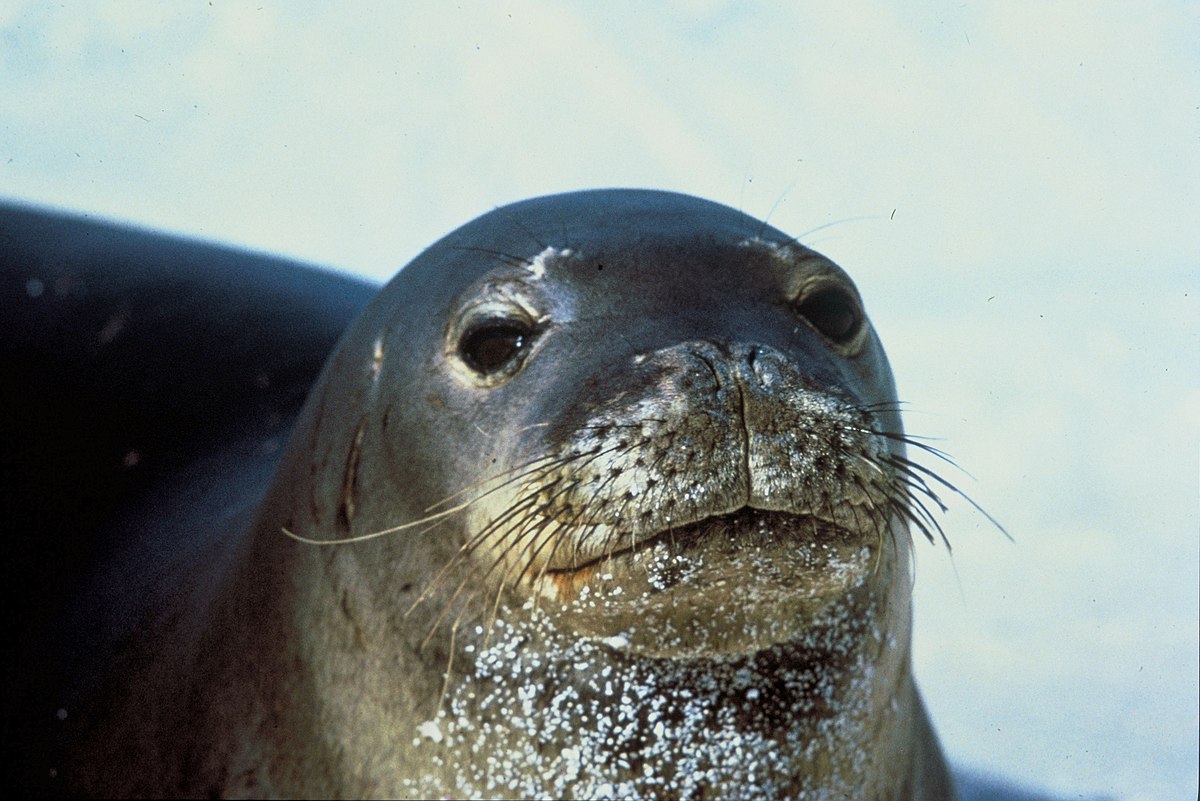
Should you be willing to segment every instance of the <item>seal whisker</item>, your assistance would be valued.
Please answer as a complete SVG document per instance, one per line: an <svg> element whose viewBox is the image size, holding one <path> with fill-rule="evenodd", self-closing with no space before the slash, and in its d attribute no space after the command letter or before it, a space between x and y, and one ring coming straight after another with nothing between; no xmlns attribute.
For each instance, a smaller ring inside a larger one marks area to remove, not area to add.
<svg viewBox="0 0 1200 801"><path fill-rule="evenodd" d="M462 507L458 507L441 513L416 520L387 529L350 537L327 539L316 539L297 534L285 526L280 528L281 532L291 539L304 544L321 546L328 545L340 545L366 541L407 529L422 525L439 518L449 516L465 508L467 504Z"/></svg>
<svg viewBox="0 0 1200 801"><path fill-rule="evenodd" d="M450 596L442 606L440 611L430 625L427 632L418 645L418 650L423 652L455 604L461 594L467 587L470 576L466 575L461 579ZM470 600L482 593L482 586L477 584L473 586L463 603L459 604L451 629L456 628L465 614L471 607Z"/></svg>
<svg viewBox="0 0 1200 801"><path fill-rule="evenodd" d="M544 250L551 246L539 236L533 229L528 226L518 217L514 215L506 214L505 217L506 221L527 235L539 248ZM561 232L561 241L567 242L566 230L564 226Z"/></svg>
<svg viewBox="0 0 1200 801"><path fill-rule="evenodd" d="M785 245L794 245L808 250L808 247L801 241L815 233L837 226L853 222L879 220L883 218L879 215L859 215L835 220L812 228L794 237L789 238Z"/></svg>
<svg viewBox="0 0 1200 801"><path fill-rule="evenodd" d="M910 445L934 456L960 470L965 473L970 474L958 465L950 455L928 443L934 441L940 441L936 438L914 435L869 427L847 426L847 430L851 430L866 434L876 435L892 441L900 442L906 445Z"/></svg>
<svg viewBox="0 0 1200 801"><path fill-rule="evenodd" d="M890 411L897 412L902 411L910 405L909 402L901 400L885 400L866 404L859 404L855 407L861 411L869 413L874 413L882 411Z"/></svg>
<svg viewBox="0 0 1200 801"><path fill-rule="evenodd" d="M951 466L974 480L975 476L960 465L951 455L940 449L928 443L934 441L940 441L936 438L915 435L899 432L881 430L873 432L890 440L911 446L931 455Z"/></svg>
<svg viewBox="0 0 1200 801"><path fill-rule="evenodd" d="M467 600L461 603L452 626L456 628L460 623L470 607L470 599L475 598L481 598L486 587L487 580L499 565L503 564L504 558L503 554L492 561L491 565L467 596ZM458 583L454 592L433 624L422 643L424 645L437 629L451 605L466 586L470 577L468 573ZM497 596L484 628L484 644L482 648L487 649L487 644L491 637L492 626L496 623L496 614L499 604L499 599L505 589L503 579L497 583ZM456 557L451 562L464 563ZM522 520L527 518L521 518L515 525L520 525Z"/></svg>
<svg viewBox="0 0 1200 801"><path fill-rule="evenodd" d="M891 455L889 460L897 460L904 465L915 470L932 479L964 499L990 522L1010 541L1014 541L1011 535L999 522L971 497L966 493L931 469L900 456Z"/></svg>
<svg viewBox="0 0 1200 801"><path fill-rule="evenodd" d="M545 511L552 508L557 499L577 489L581 484L580 480L572 478L565 481L565 485L546 498L544 502L535 512L538 516L541 527L536 529L531 533L540 533L551 523L558 525L560 531L570 530L574 525L564 523L551 515L544 515ZM524 561L525 565L514 581L514 585L521 582L529 568L533 565L541 551L549 541L561 542L564 537L552 537L542 538L539 545L536 537L524 546L517 563ZM519 541L527 536L531 532L524 532L510 545L515 546ZM581 514L585 507L581 506L575 513L575 520ZM539 488L539 494L543 494L546 488ZM536 546L532 552L527 549Z"/></svg>
<svg viewBox="0 0 1200 801"><path fill-rule="evenodd" d="M896 486L905 499L915 502L922 498L930 501L937 507L937 511L946 514L951 509L934 490L918 476L911 476L896 474L895 478Z"/></svg>
<svg viewBox="0 0 1200 801"><path fill-rule="evenodd" d="M914 492L929 499L944 513L948 511L948 507L925 479L929 478L963 498L1012 542L1012 537L1002 525L968 494L933 470L903 456L889 453L881 459L897 471L895 479L909 488L903 492L908 502L916 503L922 510L928 522L934 526L949 550L949 543L943 529L927 508L919 501ZM848 426L848 429L875 435L914 447L939 459L972 478L971 474L960 466L950 455L938 448L928 444L928 438L888 430ZM932 539L928 528L920 526L926 537ZM870 407L859 407L865 410ZM869 463L873 460L863 460Z"/></svg>
<svg viewBox="0 0 1200 801"><path fill-rule="evenodd" d="M491 543L492 549L499 552L501 559L521 540L524 534L519 534L509 543L509 539L515 532L522 531L527 522L535 517L540 516L549 505L549 501L542 500L539 496L549 489L555 487L561 482L559 478L548 484L537 485L533 491L522 494L499 515L488 523L470 542L470 549L473 550L485 542L492 540L495 533L500 532ZM561 488L558 493L569 491Z"/></svg>
<svg viewBox="0 0 1200 801"><path fill-rule="evenodd" d="M521 496L500 515L490 521L483 529L462 545L456 553L425 586L422 591L405 612L403 617L408 617L418 607L427 600L453 570L466 563L466 557L480 545L491 538L506 525L505 533L499 535L500 544L509 537L513 531L539 511L530 507L538 501L535 493ZM422 643L423 648L460 595L470 577L468 573L461 579L440 613L436 617ZM503 560L505 554L502 550L481 579L486 580Z"/></svg>
<svg viewBox="0 0 1200 801"><path fill-rule="evenodd" d="M536 548L538 541L537 535L545 531L550 524L557 521L543 513L551 504L551 500L546 500L530 510L510 528L508 534L497 543L505 546L497 558L497 562L504 562L508 564L500 580L500 585L513 586L520 581L521 575L510 583L509 578L512 571L526 562L525 556L531 548ZM508 543L503 541L511 534L516 534ZM570 488L564 488L558 492L567 492ZM513 552L519 548L519 552L513 558ZM531 496L531 500L537 500L536 496Z"/></svg>
<svg viewBox="0 0 1200 801"><path fill-rule="evenodd" d="M426 648L443 621L454 606L457 599L467 585L467 578L460 581L451 595L442 606L440 611L428 628L427 632L418 645L418 651L422 651ZM459 607L460 613L468 607L465 603ZM472 592L478 592L477 588Z"/></svg>
<svg viewBox="0 0 1200 801"><path fill-rule="evenodd" d="M933 511L928 508L920 496L909 489L906 482L903 486L898 487L899 491L896 498L898 502L905 503L915 514L919 514L926 522L937 528L944 541L946 538ZM947 509L941 503L940 499L935 496L932 500L938 505L940 511L944 513Z"/></svg>
<svg viewBox="0 0 1200 801"><path fill-rule="evenodd" d="M517 583L523 579L524 575L535 562L541 550L548 543L552 543L551 549L542 563L536 575L531 580L533 586L539 586L550 569L559 550L569 539L563 536L544 538L542 543L528 561L526 567L516 579ZM586 538L585 530L593 529L600 524L596 522L580 523L581 519L585 513L591 513L591 508L584 506L580 506L568 524L557 521L563 531L576 531L577 535L569 540L576 546L571 555L573 569L576 564L578 543ZM535 609L538 599L535 594Z"/></svg>
<svg viewBox="0 0 1200 801"><path fill-rule="evenodd" d="M855 521L855 529L861 533L872 529L876 535L876 552L872 562L871 574L875 575L882 562L884 542L885 536L876 505L874 495L862 477L856 474L852 474L853 481L863 493L866 499L865 506L861 511L867 518L866 525L860 516L860 505L853 503L848 505L849 510Z"/></svg>
<svg viewBox="0 0 1200 801"><path fill-rule="evenodd" d="M461 622L461 616L455 618L455 621L451 624L447 652L447 659L437 703L435 709L439 712L443 709L448 692L450 679L454 661L456 637L459 626Z"/></svg>
<svg viewBox="0 0 1200 801"><path fill-rule="evenodd" d="M892 478L898 488L902 490L906 497L915 499L916 495L922 496L933 502L941 513L945 513L950 510L942 499L928 484L920 475L901 465L892 465L897 471Z"/></svg>
<svg viewBox="0 0 1200 801"><path fill-rule="evenodd" d="M496 556L480 581L482 585L500 565L505 564L504 570L496 584L496 592L488 618L484 639L485 649L490 639L490 633L498 614L499 606L506 588L515 587L521 577L510 583L508 577L516 566L520 564L520 560L512 560L508 558L511 549L527 537L533 534L536 543L536 535L545 529L553 520L542 513L548 504L543 504L536 508L530 509L509 528L509 532L502 536L502 542L511 532L519 529L519 533L507 547ZM537 493L528 496L529 501L537 500ZM528 525L533 522L533 526Z"/></svg>
<svg viewBox="0 0 1200 801"><path fill-rule="evenodd" d="M512 519L514 515L528 511L530 505L537 502L537 495L547 487L557 484L556 480L550 484L536 484L536 491L519 494L500 514L490 519L486 525L468 539L460 546L459 555L465 555L475 550L481 545L493 538L497 531ZM511 529L507 529L493 544L497 546L503 543Z"/></svg>
<svg viewBox="0 0 1200 801"><path fill-rule="evenodd" d="M503 263L516 268L527 268L533 266L534 260L529 258L511 254L503 251L476 246L450 245L448 249L477 253L493 257L499 260Z"/></svg>
<svg viewBox="0 0 1200 801"><path fill-rule="evenodd" d="M870 504L874 504L873 496L868 485L860 475L852 474L852 481L862 492L865 497L865 503ZM865 531L868 527L864 525L862 520L859 516L860 504L856 503L848 503L847 507L855 521L855 529L861 531Z"/></svg>
<svg viewBox="0 0 1200 801"><path fill-rule="evenodd" d="M566 527L555 519L538 515L533 526L524 532L514 541L514 545L521 540L529 537L518 559L510 562L499 582L498 591L491 612L491 620L495 619L504 588L519 586L526 573L536 560L539 552L550 542L562 541L562 537L538 537L553 525L557 526L561 529ZM531 596L534 611L536 611L541 596L535 592ZM509 577L514 569L520 568L518 575L510 581ZM533 551L526 560L525 555L532 546Z"/></svg>
<svg viewBox="0 0 1200 801"><path fill-rule="evenodd" d="M567 463L578 461L577 468L586 466L603 456L630 446L618 444L607 448L602 448L598 446L594 449L576 454L574 459ZM550 508L552 504L560 498L581 486L581 480L573 479L563 487L547 497L544 508ZM593 497L597 496L603 488L607 487L610 481L615 480L616 476L609 474L601 481L593 491ZM578 536L573 540L574 550L571 557L573 561L578 550L586 540L583 536ZM632 447L637 448L645 444L645 440L634 443ZM537 492L545 494L547 488L542 486Z"/></svg>
<svg viewBox="0 0 1200 801"><path fill-rule="evenodd" d="M466 486L459 490L428 506L424 511L428 513L462 495L491 482L502 481L500 483L477 496L472 502L477 501L516 482L528 476L536 474L540 471L547 471L569 460L569 457L560 457L545 455L529 460L507 471L485 478Z"/></svg>
<svg viewBox="0 0 1200 801"><path fill-rule="evenodd" d="M901 465L894 464L889 456L884 456L883 461L891 471L883 471L881 466L873 460L861 460L874 466L878 472L876 477L871 480L871 485L886 498L908 504L919 503L916 493L925 496L932 500L942 512L947 511L946 506L918 475L912 474ZM921 509L932 524L934 522L932 514L922 504Z"/></svg>
<svg viewBox="0 0 1200 801"><path fill-rule="evenodd" d="M538 557L547 545L551 545L551 549L533 581L535 585L546 573L558 548L567 538L563 535L550 537L534 538L521 555L524 565L519 573L513 581L513 585L520 584L525 578L527 573L537 562ZM578 519L583 510L575 513L571 523L564 523L555 519L545 520L542 524L543 528L548 528L552 523L558 526L558 533L572 530L576 528L574 521ZM525 559L525 553L531 545L536 545L533 550ZM538 602L536 593L533 601Z"/></svg>
<svg viewBox="0 0 1200 801"><path fill-rule="evenodd" d="M514 503L507 507L504 513L491 520L483 529L461 545L455 554L427 585L405 614L408 615L432 593L451 570L463 563L467 556L481 544L487 541L497 531L515 516L528 511L526 507L536 501L536 496L522 496ZM508 534L500 534L501 543Z"/></svg>
<svg viewBox="0 0 1200 801"><path fill-rule="evenodd" d="M946 535L934 513L925 505L922 496L934 502L942 513L946 512L947 508L940 498L922 481L910 479L900 473L896 473L889 484L883 488L896 508L902 513L904 517L918 527L927 539L932 543L936 541L933 535L933 530L937 533L949 552L953 551Z"/></svg>
<svg viewBox="0 0 1200 801"><path fill-rule="evenodd" d="M923 519L917 516L907 501L901 498L890 498L888 502L889 507L897 513L905 520L918 528L926 539L932 544L936 543L938 538L934 536L933 532ZM949 544L936 521L932 521L943 541L949 550Z"/></svg>
<svg viewBox="0 0 1200 801"><path fill-rule="evenodd" d="M622 474L618 471L610 470L593 490L593 497L604 498L608 489ZM599 547L610 554L619 546L620 531L618 527L610 527L610 530ZM625 510L632 504L633 499L627 495L620 500L620 505L611 517L616 520L626 520ZM587 542L587 538L581 534L576 540L576 546L572 554L572 563L576 560L580 548ZM632 549L637 547L637 536L635 526L628 526L630 540L629 547ZM630 450L637 450L643 448L649 440L642 439L626 447ZM657 467L666 457L665 451L649 463L648 468ZM593 532L600 526L598 521L587 527Z"/></svg>
<svg viewBox="0 0 1200 801"><path fill-rule="evenodd" d="M497 583L490 613L485 626L482 643L482 647L485 651L490 645L492 631L498 616L499 610L505 587L503 581Z"/></svg>
<svg viewBox="0 0 1200 801"><path fill-rule="evenodd" d="M546 557L538 571L537 575L532 579L533 586L540 587L550 569L559 550L568 539L564 537L555 537L553 540L553 545L550 552ZM594 528L595 523L580 524L577 522L573 522L571 527L582 533L587 528ZM572 569L575 569L575 553L572 553ZM578 521L579 515L574 519Z"/></svg>
<svg viewBox="0 0 1200 801"><path fill-rule="evenodd" d="M569 522L545 515L563 497L577 489L582 483L577 479L563 481L561 486L547 495L548 486L537 487L535 495L544 496L544 502L511 528L496 544L504 543L502 558L520 545L520 551L500 580L501 586L515 586L529 578L535 587L544 577L560 547L569 540L573 544L572 562L574 563L580 543L586 540L585 530L594 528L596 524L579 525L578 521L591 510L585 505L568 506L573 512ZM577 462L582 466L589 464L606 453L619 449L620 445L606 449L598 448L575 454L562 462L564 466ZM593 496L600 494L617 475L609 473L593 491ZM551 546L549 554L542 562L535 576L531 572L548 545ZM554 536L542 536L551 525L558 526ZM640 441L624 447L640 448L645 442ZM566 536L567 531L576 531L576 536L570 539ZM505 542L519 527L519 533L509 541ZM525 524L536 519L536 525L530 526ZM519 571L514 578L511 572L519 567ZM535 594L534 603L536 608L539 596ZM620 519L622 513L618 513L616 519Z"/></svg>
<svg viewBox="0 0 1200 801"><path fill-rule="evenodd" d="M491 520L483 529L461 545L455 554L427 584L405 613L407 617L438 588L452 570L465 563L466 557L481 544L486 541L515 515L524 511L523 506L533 503L536 499L532 497L522 497L515 503L509 506L503 514ZM452 599L457 596L465 582L465 577L454 592ZM501 539L508 535L502 534ZM434 623L440 623L440 619Z"/></svg>
<svg viewBox="0 0 1200 801"><path fill-rule="evenodd" d="M449 517L469 508L494 490L489 491L447 509L398 525L360 535L349 537L320 540L297 534L286 527L281 527L281 531L290 538L302 543L312 545L337 545L361 542L393 534L420 526Z"/></svg>
<svg viewBox="0 0 1200 801"><path fill-rule="evenodd" d="M513 566L508 556L519 543L538 528L528 526L530 521L545 519L543 513L549 506L550 500L539 503L538 493L545 489L545 485L537 487L538 491L523 494L500 515L490 521L484 529L468 541L425 589L409 611L423 601L433 590L436 584L454 567L463 563L467 554L483 543L495 538L494 546L497 552L487 569L479 579L475 594L481 593L481 589L501 565L508 564L497 583L501 594L508 584L507 577ZM449 608L462 592L471 576L467 574L461 579L449 601L435 620L423 642L427 642L429 638L445 618ZM496 608L493 608L489 621L494 621ZM558 490L559 494L569 491L571 486ZM490 631L491 622L487 624Z"/></svg>

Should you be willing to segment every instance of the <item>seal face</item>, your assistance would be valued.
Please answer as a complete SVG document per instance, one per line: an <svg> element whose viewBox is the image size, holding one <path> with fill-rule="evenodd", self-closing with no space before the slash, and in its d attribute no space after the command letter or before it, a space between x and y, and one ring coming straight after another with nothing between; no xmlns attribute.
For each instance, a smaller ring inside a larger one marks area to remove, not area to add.
<svg viewBox="0 0 1200 801"><path fill-rule="evenodd" d="M907 488L883 470L894 461L886 439L873 434L871 418L846 393L807 382L784 353L765 345L694 340L634 354L607 372L617 378L609 387L599 383L558 417L561 427L531 425L518 448L520 455L538 454L467 512L475 539L467 543L463 559L485 553L502 582L566 602L603 589L605 600L572 617L579 631L599 636L624 636L632 647L650 656L749 653L789 639L785 629L802 630L806 609L863 582L888 531L888 520L907 500ZM728 600L725 585L737 585L746 599L737 611L741 626L719 609ZM866 329L861 324L844 331L843 348L852 354L863 349ZM513 350L512 362L541 357Z"/></svg>
<svg viewBox="0 0 1200 801"><path fill-rule="evenodd" d="M932 538L935 478L907 458L891 370L853 282L832 262L759 221L724 206L670 193L610 189L541 198L494 210L434 244L392 280L348 329L310 395L247 534L235 535L218 594L184 648L177 625L153 624L123 664L149 664L155 690L206 699L154 722L179 741L164 749L159 738L130 749L174 764L181 792L577 797L952 798L953 791L910 673L909 526ZM110 741L136 704L123 694L125 708L98 717L92 732Z"/></svg>

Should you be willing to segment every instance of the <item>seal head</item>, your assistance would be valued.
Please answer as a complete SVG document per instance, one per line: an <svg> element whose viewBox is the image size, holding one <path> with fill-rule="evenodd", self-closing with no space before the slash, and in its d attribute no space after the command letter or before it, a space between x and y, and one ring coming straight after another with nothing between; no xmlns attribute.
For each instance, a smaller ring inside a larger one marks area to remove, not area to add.
<svg viewBox="0 0 1200 801"><path fill-rule="evenodd" d="M364 709L398 740L372 740L408 792L573 796L745 795L749 786L764 796L946 797L944 770L909 673L909 524L932 531L923 476L906 458L891 371L856 288L840 267L761 222L715 203L659 192L599 191L537 199L496 210L436 243L394 279L349 332L317 389L259 525L262 536L282 527L312 540L338 540L321 559L325 581L363 599L355 618L378 621L367 643L387 642L414 662L411 673L438 676L415 696L392 670L371 675L374 703L406 697L406 728Z"/></svg>

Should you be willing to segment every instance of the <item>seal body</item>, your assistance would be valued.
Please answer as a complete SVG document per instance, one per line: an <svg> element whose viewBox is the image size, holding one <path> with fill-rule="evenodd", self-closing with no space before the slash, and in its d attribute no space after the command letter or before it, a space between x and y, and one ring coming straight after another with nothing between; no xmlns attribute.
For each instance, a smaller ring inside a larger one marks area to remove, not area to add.
<svg viewBox="0 0 1200 801"><path fill-rule="evenodd" d="M66 710L68 725L49 736L57 786L81 792L131 794L641 797L954 798L953 790L910 672L910 529L931 533L934 478L907 458L890 369L852 281L837 266L761 222L723 206L669 193L612 189L536 199L495 210L433 244L384 288L346 331L311 390L281 456L222 447L189 460L177 475L100 527L121 545L95 569L73 606L61 642L97 641L41 705Z"/></svg>
<svg viewBox="0 0 1200 801"><path fill-rule="evenodd" d="M6 628L3 749L11 782L36 794L140 792L178 794L178 731L153 731L155 717L188 719L187 705L202 705L204 688L191 675L183 642L166 642L154 615L205 622L222 572L219 557L243 539L308 391L341 333L378 289L370 284L284 260L36 209L0 206L0 459L0 497L5 547L3 594ZM122 713L145 725L133 741L110 741L112 760L99 766L83 757L84 743L107 738L96 711L108 709L128 688L141 699ZM116 666L136 651L156 655L122 675ZM139 760L163 736L155 762ZM158 674L169 687L153 688L145 682Z"/></svg>

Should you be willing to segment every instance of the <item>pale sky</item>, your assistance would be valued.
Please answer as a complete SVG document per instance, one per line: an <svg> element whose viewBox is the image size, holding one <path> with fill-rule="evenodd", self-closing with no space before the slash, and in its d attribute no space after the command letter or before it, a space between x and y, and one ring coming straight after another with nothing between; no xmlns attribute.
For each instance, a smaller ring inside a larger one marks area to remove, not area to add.
<svg viewBox="0 0 1200 801"><path fill-rule="evenodd" d="M936 436L970 474L959 482L1014 534L1010 544L973 511L956 506L945 521L955 553L918 545L916 673L951 759L1062 793L1101 792L1123 799L1195 798L1197 788L1197 641L1200 556L1200 4L1183 2L647 3L461 3L97 2L56 5L0 0L0 198L46 204L284 254L384 279L445 232L498 205L538 194L599 186L651 187L693 193L761 216L837 260L858 282L896 371L910 432Z"/></svg>

